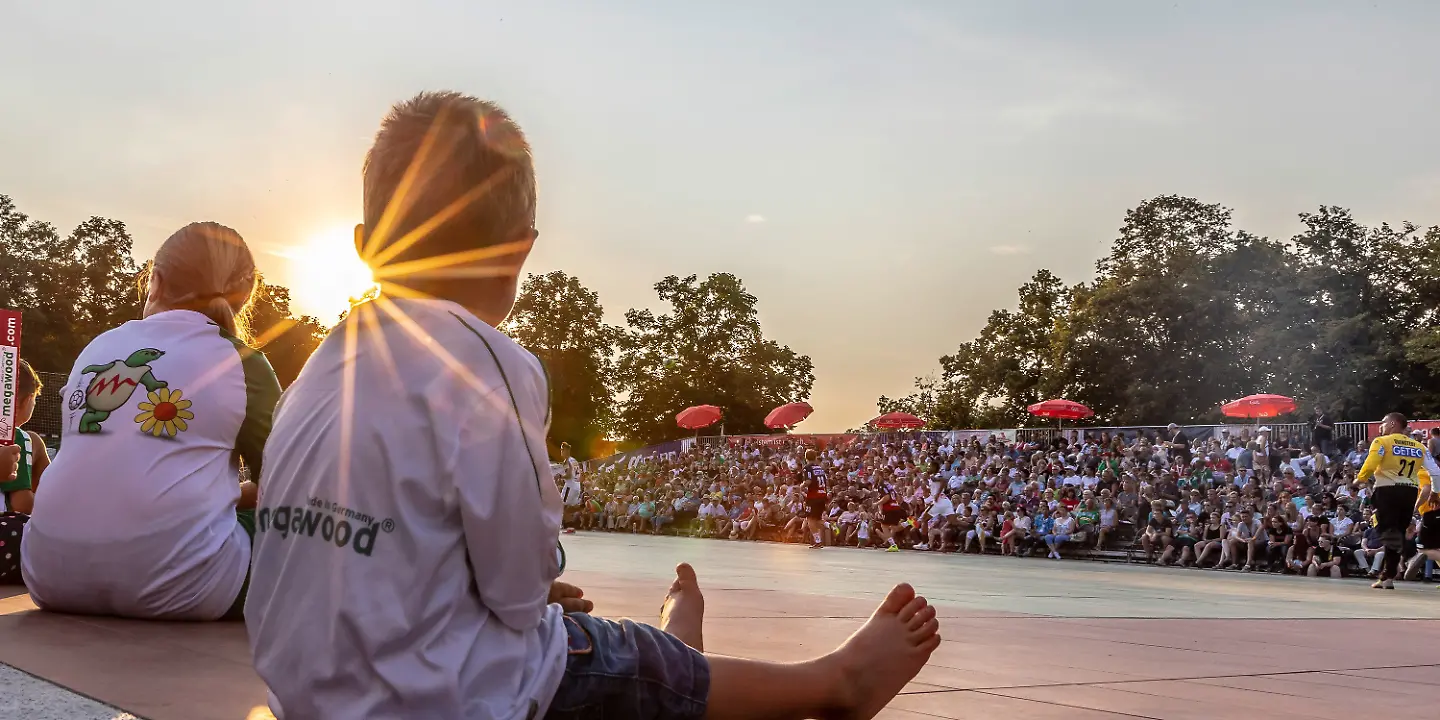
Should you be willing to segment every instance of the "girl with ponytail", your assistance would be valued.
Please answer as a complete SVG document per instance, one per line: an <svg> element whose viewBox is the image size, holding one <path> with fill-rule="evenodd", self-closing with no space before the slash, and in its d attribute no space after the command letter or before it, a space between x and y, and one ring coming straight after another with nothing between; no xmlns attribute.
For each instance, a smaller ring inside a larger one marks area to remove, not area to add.
<svg viewBox="0 0 1440 720"><path fill-rule="evenodd" d="M280 389L269 361L249 344L248 316L257 282L253 254L237 232L217 223L201 222L182 227L162 244L149 266L143 317L99 335L80 355L64 388L63 452L54 459L37 494L21 555L21 567L33 599L41 609L139 618L197 620L239 618L248 581L255 503L263 471L263 449Z"/></svg>

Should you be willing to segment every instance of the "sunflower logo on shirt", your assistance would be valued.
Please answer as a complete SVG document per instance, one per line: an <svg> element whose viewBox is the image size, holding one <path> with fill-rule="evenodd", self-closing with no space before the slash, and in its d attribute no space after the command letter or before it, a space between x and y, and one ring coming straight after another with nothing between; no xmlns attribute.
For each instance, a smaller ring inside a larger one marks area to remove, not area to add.
<svg viewBox="0 0 1440 720"><path fill-rule="evenodd" d="M187 421L193 420L195 416L189 409L192 405L191 401L183 398L183 392L178 389L161 388L148 393L146 401L138 404L138 409L142 411L133 420L141 426L141 431L157 437L173 437L189 428Z"/></svg>

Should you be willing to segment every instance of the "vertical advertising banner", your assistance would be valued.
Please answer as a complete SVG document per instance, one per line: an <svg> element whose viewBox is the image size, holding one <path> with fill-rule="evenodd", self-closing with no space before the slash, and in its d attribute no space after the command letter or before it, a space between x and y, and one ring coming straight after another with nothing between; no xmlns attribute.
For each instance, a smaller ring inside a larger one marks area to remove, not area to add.
<svg viewBox="0 0 1440 720"><path fill-rule="evenodd" d="M19 356L21 332L21 312L0 308L0 445L13 445L19 366Z"/></svg>

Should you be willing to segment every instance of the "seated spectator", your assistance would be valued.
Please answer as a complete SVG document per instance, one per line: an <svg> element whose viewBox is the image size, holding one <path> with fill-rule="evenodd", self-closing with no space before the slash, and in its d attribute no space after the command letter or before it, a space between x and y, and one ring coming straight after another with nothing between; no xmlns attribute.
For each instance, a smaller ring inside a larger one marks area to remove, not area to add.
<svg viewBox="0 0 1440 720"><path fill-rule="evenodd" d="M618 511L615 521L615 528L620 531L629 530L633 535L636 531L633 521L638 518L639 499L638 496L631 495L621 500L619 504Z"/></svg>
<svg viewBox="0 0 1440 720"><path fill-rule="evenodd" d="M1189 566L1194 556L1194 548L1202 532L1196 513L1187 510L1180 521L1176 523L1173 533L1171 544L1165 549L1159 560L1159 565L1168 565L1179 548L1179 556L1176 562L1183 567Z"/></svg>
<svg viewBox="0 0 1440 720"><path fill-rule="evenodd" d="M1300 529L1295 532L1293 544L1286 561L1287 569L1301 575L1306 571L1311 553L1324 533L1321 523L1322 517L1318 515L1311 515L1302 522Z"/></svg>
<svg viewBox="0 0 1440 720"><path fill-rule="evenodd" d="M1255 550L1263 542L1264 534L1259 521L1255 519L1252 511L1246 506L1240 510L1238 519L1232 518L1229 536L1227 541L1228 553L1228 560L1223 567L1227 569L1239 566L1243 571L1251 571L1255 565Z"/></svg>
<svg viewBox="0 0 1440 720"><path fill-rule="evenodd" d="M1029 546L1032 520L1024 505L1020 505L1015 508L1010 530L1002 535L1002 549L1008 545L1010 555L1018 556L1021 551Z"/></svg>
<svg viewBox="0 0 1440 720"><path fill-rule="evenodd" d="M758 511L754 503L746 502L739 506L739 513L732 522L732 527L730 535L730 539L734 540L743 538L749 540L754 540L758 531Z"/></svg>
<svg viewBox="0 0 1440 720"><path fill-rule="evenodd" d="M1169 550L1173 537L1173 522L1166 511L1165 503L1161 500L1155 500L1150 503L1150 513L1146 523L1146 528L1140 539L1145 552L1147 563L1156 563L1156 554L1162 554Z"/></svg>
<svg viewBox="0 0 1440 720"><path fill-rule="evenodd" d="M1032 525L1029 535L1029 540L1022 548L1022 557L1028 557L1038 548L1047 546L1046 538L1052 536L1056 520L1043 504L1035 512L1032 518Z"/></svg>
<svg viewBox="0 0 1440 720"><path fill-rule="evenodd" d="M1267 565L1267 570L1272 573L1283 573L1286 568L1286 560L1294 543L1294 531L1282 516L1274 515L1269 517L1265 529Z"/></svg>
<svg viewBox="0 0 1440 720"><path fill-rule="evenodd" d="M1385 548L1379 532L1375 527L1369 527L1363 531L1361 546L1354 551L1354 558L1362 571L1367 573L1370 578L1378 578L1384 559Z"/></svg>
<svg viewBox="0 0 1440 720"><path fill-rule="evenodd" d="M1104 549L1107 542L1119 528L1119 514L1113 499L1106 496L1102 501L1099 516L1099 520L1095 527L1096 543L1094 548L1098 551Z"/></svg>
<svg viewBox="0 0 1440 720"><path fill-rule="evenodd" d="M632 519L632 533L638 529L641 533L654 531L654 520L656 513L656 503L652 501L649 491L642 493L641 500L637 507L636 517Z"/></svg>
<svg viewBox="0 0 1440 720"><path fill-rule="evenodd" d="M872 536L872 528L875 522L873 513L869 509L868 505L859 512L856 526L855 535L857 539L857 547L861 549L865 549L869 547Z"/></svg>
<svg viewBox="0 0 1440 720"><path fill-rule="evenodd" d="M1195 566L1200 567L1211 554L1218 554L1212 567L1218 568L1224 564L1226 559L1225 544L1226 529L1223 524L1221 514L1215 511L1210 511L1205 514L1193 552L1195 557Z"/></svg>
<svg viewBox="0 0 1440 720"><path fill-rule="evenodd" d="M985 554L986 542L995 537L995 523L992 511L986 511L976 520L972 528L966 531L964 552L968 552L974 543L978 543L976 550L977 554Z"/></svg>
<svg viewBox="0 0 1440 720"><path fill-rule="evenodd" d="M1049 548L1049 557L1056 560L1062 559L1060 549L1063 544L1069 542L1076 529L1076 522L1063 505L1055 511L1057 512L1049 533L1044 537L1045 545Z"/></svg>
<svg viewBox="0 0 1440 720"><path fill-rule="evenodd" d="M65 388L64 449L48 469L22 551L24 577L36 604L46 610L150 619L209 620L239 617L243 608L255 521L256 483L262 480L262 457L280 387L265 355L245 345L245 318L257 280L251 252L236 232L211 222L183 227L162 244L152 263L143 317L100 335L81 352ZM242 460L251 480L242 487L235 458Z"/></svg>
<svg viewBox="0 0 1440 720"><path fill-rule="evenodd" d="M620 508L620 504L616 497L612 495L607 500L604 507L604 520L603 529L609 530L613 530L617 529L616 524Z"/></svg>
<svg viewBox="0 0 1440 720"><path fill-rule="evenodd" d="M1308 552L1304 560L1305 574L1310 577L1317 577L1323 574L1333 578L1342 578L1342 554L1336 551L1330 537L1322 535Z"/></svg>

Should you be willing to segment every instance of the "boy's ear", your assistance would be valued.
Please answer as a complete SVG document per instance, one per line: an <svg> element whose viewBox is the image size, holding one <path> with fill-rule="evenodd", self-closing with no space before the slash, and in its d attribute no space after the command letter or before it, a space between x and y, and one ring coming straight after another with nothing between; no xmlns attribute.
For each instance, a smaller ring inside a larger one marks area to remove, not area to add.
<svg viewBox="0 0 1440 720"><path fill-rule="evenodd" d="M364 260L364 248L365 228L363 223L354 226L354 244L357 252Z"/></svg>

